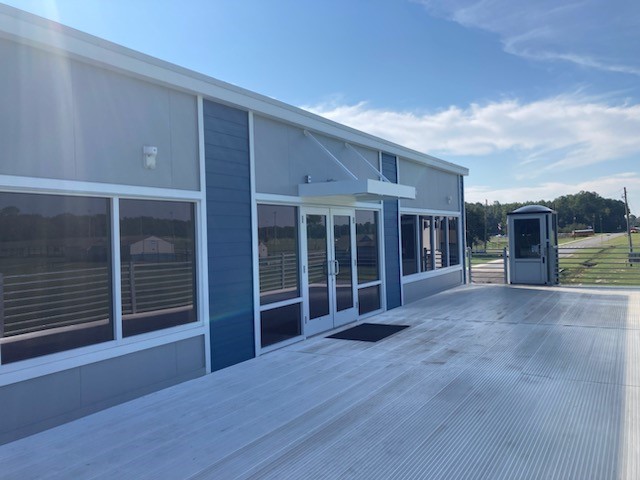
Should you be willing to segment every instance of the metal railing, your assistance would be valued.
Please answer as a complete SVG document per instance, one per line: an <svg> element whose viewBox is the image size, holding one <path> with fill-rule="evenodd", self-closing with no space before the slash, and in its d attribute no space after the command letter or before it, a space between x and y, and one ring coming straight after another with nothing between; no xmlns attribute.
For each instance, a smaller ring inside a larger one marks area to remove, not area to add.
<svg viewBox="0 0 640 480"><path fill-rule="evenodd" d="M130 262L121 264L122 304L123 314L132 314L177 307L193 304L194 280L193 263L189 262L141 263Z"/></svg>
<svg viewBox="0 0 640 480"><path fill-rule="evenodd" d="M478 250L474 251L468 247L466 253L467 257L466 262L468 274L468 283L499 284L507 283L508 274L507 270L508 260L508 252L507 248L497 249Z"/></svg>
<svg viewBox="0 0 640 480"><path fill-rule="evenodd" d="M2 286L3 294L0 298L0 302L3 315L0 319L5 336L10 336L38 331L44 329L87 323L108 318L110 309L110 291L108 267L63 270L40 273L11 275L2 276Z"/></svg>
<svg viewBox="0 0 640 480"><path fill-rule="evenodd" d="M298 283L298 258L296 253L280 253L278 254L270 255L259 258L259 273L260 291L263 292L288 289L297 287Z"/></svg>
<svg viewBox="0 0 640 480"><path fill-rule="evenodd" d="M636 252L630 252L628 247L603 244L599 246L591 247L582 247L560 246L558 250L559 259L558 266L558 276L560 284L604 285L617 286L640 286L640 255Z"/></svg>
<svg viewBox="0 0 640 480"><path fill-rule="evenodd" d="M557 246L558 256L558 261L555 265L555 275L561 285L636 286L640 286L640 252L630 252L628 247L624 246L603 244L596 246L585 247L575 246ZM473 251L467 248L468 283L508 283L508 266L509 251L505 248ZM548 255L555 255L554 251Z"/></svg>
<svg viewBox="0 0 640 480"><path fill-rule="evenodd" d="M109 266L92 268L61 269L49 272L12 275L0 275L0 336L10 336L109 319L112 303ZM122 313L126 315L186 306L193 304L194 287L193 264L189 262L143 263L134 264L130 262L121 264L122 302Z"/></svg>

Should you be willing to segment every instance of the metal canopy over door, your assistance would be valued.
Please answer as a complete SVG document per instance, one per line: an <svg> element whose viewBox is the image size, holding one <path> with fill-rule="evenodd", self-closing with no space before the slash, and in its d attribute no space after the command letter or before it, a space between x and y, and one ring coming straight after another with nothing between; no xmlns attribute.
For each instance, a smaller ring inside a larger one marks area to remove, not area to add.
<svg viewBox="0 0 640 480"><path fill-rule="evenodd" d="M331 329L355 321L357 317L355 258L356 249L355 240L355 213L354 209L336 208L304 208L302 214L303 248L306 253L305 264L303 268L305 293L307 297L305 319L305 334L310 335Z"/></svg>

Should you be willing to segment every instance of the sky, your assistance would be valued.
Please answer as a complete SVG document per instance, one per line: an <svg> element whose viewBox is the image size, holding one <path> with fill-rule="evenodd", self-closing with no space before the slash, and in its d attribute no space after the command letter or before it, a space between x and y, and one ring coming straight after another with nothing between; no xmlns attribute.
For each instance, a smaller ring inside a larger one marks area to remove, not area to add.
<svg viewBox="0 0 640 480"><path fill-rule="evenodd" d="M471 169L465 181L467 201L500 203L548 200L583 190L594 191L607 198L621 199L626 186L632 213L640 216L640 1L627 0L205 0L0 0L5 3L122 45L313 112L352 127Z"/></svg>

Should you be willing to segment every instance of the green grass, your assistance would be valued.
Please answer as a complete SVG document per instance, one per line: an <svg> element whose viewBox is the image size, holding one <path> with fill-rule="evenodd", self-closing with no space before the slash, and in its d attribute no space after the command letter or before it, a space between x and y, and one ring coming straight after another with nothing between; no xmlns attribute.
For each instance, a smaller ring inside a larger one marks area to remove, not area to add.
<svg viewBox="0 0 640 480"><path fill-rule="evenodd" d="M576 239L569 237L559 238L560 256L559 263L561 284L571 284L613 286L640 286L640 263L629 263L628 236L623 236L613 239L605 234L601 236L600 242L596 247L581 248L573 247L571 243ZM502 252L507 243L507 238L493 238L487 245L487 252L484 251L484 244L477 245L472 254L471 262L472 266L477 266L497 260L502 260ZM640 235L632 235L635 252L640 252ZM501 264L494 267L499 269Z"/></svg>
<svg viewBox="0 0 640 480"><path fill-rule="evenodd" d="M640 263L629 263L628 236L623 236L610 240L605 240L596 247L572 250L568 244L565 248L560 250L561 256L559 263L561 284L605 285L618 286L640 286ZM640 251L640 248L634 248L634 251ZM566 256L569 252L572 256Z"/></svg>

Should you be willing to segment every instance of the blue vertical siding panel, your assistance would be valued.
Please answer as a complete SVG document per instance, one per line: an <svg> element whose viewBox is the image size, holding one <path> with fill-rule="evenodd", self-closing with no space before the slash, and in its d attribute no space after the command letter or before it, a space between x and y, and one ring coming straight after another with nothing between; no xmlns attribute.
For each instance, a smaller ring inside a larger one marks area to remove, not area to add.
<svg viewBox="0 0 640 480"><path fill-rule="evenodd" d="M251 358L255 356L254 341L253 284L250 171L248 117L246 112L204 100L204 121L208 251L209 303L212 369L217 370Z"/></svg>
<svg viewBox="0 0 640 480"><path fill-rule="evenodd" d="M384 218L383 220L385 259L386 293L387 309L395 308L401 305L401 284L400 269L399 246L399 229L398 225L399 217L399 209L398 200L384 200ZM396 157L388 154L382 153L382 172L386 178L393 182L397 183L397 172Z"/></svg>

